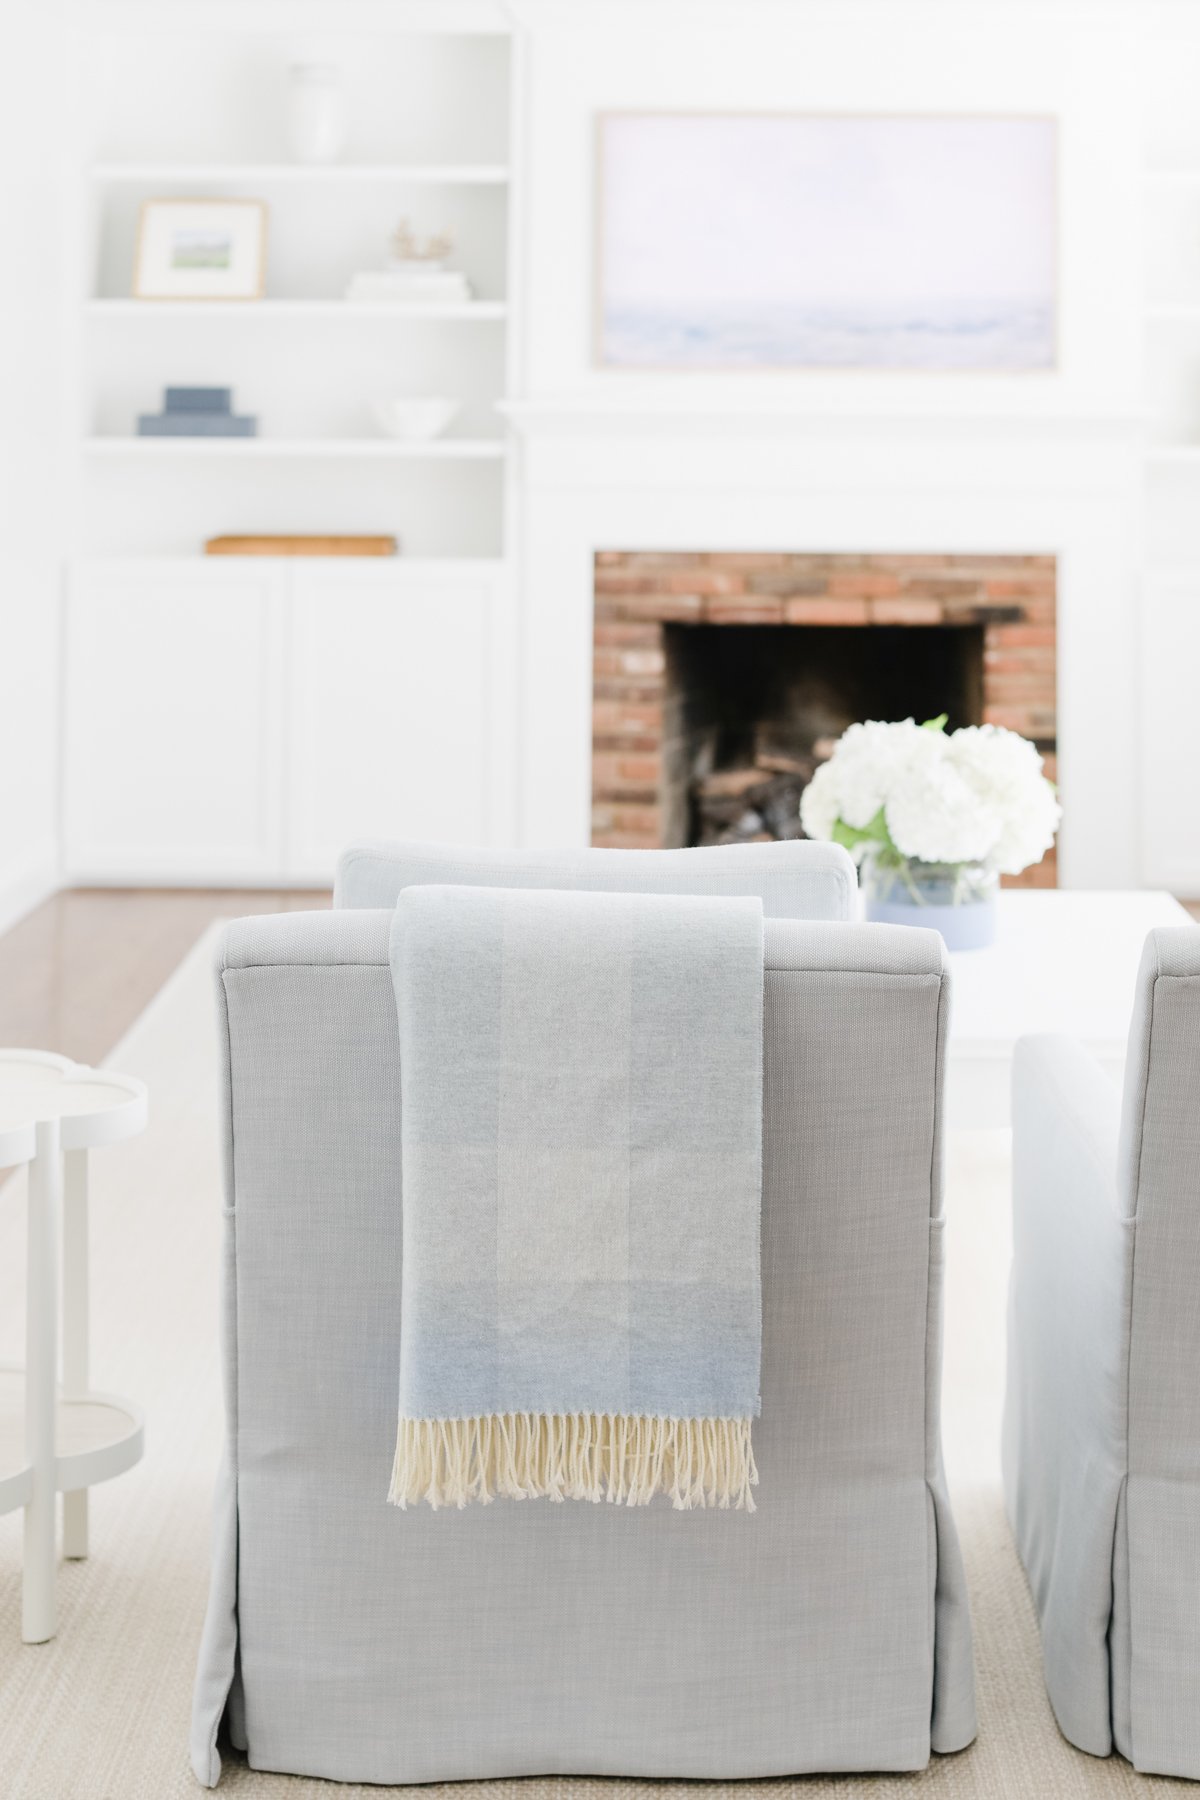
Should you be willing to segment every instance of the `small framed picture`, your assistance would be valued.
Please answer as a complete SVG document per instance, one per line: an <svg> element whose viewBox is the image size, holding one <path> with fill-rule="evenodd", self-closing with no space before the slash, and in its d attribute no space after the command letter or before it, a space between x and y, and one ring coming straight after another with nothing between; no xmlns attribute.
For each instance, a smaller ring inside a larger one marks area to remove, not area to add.
<svg viewBox="0 0 1200 1800"><path fill-rule="evenodd" d="M266 255L266 207L262 201L247 199L185 199L146 199L141 208L135 257L133 296L150 300L251 300L263 297Z"/></svg>

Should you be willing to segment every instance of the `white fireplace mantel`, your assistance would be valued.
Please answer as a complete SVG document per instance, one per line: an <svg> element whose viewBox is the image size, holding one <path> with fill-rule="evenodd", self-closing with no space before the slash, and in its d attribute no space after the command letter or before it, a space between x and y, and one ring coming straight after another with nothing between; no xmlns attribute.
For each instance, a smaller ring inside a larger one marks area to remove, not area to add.
<svg viewBox="0 0 1200 1800"><path fill-rule="evenodd" d="M498 402L497 409L520 437L528 439L563 436L668 434L697 426L804 436L828 433L844 426L931 436L953 432L987 437L1117 441L1137 439L1145 421L1137 410L1064 408L1058 392L1032 388L1021 396L1009 386L981 395L977 387L936 389L923 380L918 394L908 389L902 375L896 388L883 377L865 378L865 386L850 385L835 373L819 397L810 389L805 397L761 376L748 380L734 376L732 390L712 387L708 379L673 389L632 377L628 389L615 377L611 390Z"/></svg>
<svg viewBox="0 0 1200 1800"><path fill-rule="evenodd" d="M593 557L598 550L698 550L1054 554L1058 560L1059 774L1065 809L1059 873L1064 885L1107 887L1138 884L1137 692L1139 421L1121 414L905 416L841 410L834 416L740 398L718 409L706 395L668 406L633 393L597 401L592 395L529 402L508 409L522 464L522 719L520 817L524 843L584 844L589 840Z"/></svg>

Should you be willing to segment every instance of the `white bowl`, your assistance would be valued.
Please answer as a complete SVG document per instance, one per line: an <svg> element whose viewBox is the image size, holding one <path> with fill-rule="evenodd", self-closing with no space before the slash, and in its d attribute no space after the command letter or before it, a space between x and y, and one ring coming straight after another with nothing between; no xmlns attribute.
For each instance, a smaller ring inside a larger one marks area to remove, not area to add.
<svg viewBox="0 0 1200 1800"><path fill-rule="evenodd" d="M460 411L461 402L453 397L439 396L399 396L379 399L374 402L374 414L380 429L384 434L398 439L427 440L441 435Z"/></svg>

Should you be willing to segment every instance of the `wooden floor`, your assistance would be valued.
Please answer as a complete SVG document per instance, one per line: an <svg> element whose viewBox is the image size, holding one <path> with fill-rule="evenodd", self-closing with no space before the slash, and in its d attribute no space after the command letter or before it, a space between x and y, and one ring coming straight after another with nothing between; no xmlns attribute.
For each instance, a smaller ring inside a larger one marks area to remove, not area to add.
<svg viewBox="0 0 1200 1800"><path fill-rule="evenodd" d="M29 1047L55 1051L84 1062L97 1062L111 1050L213 920L257 913L328 908L332 897L328 891L76 889L51 897L0 937L0 1046Z"/></svg>

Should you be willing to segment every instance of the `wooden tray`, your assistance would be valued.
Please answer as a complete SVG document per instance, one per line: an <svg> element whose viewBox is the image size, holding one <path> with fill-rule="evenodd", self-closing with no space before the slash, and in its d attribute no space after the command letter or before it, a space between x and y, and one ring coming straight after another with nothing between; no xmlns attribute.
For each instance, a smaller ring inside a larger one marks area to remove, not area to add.
<svg viewBox="0 0 1200 1800"><path fill-rule="evenodd" d="M399 548L394 536L352 535L341 536L283 534L279 535L225 535L212 538L205 542L205 554L212 556L304 556L327 557L381 557L394 556Z"/></svg>

